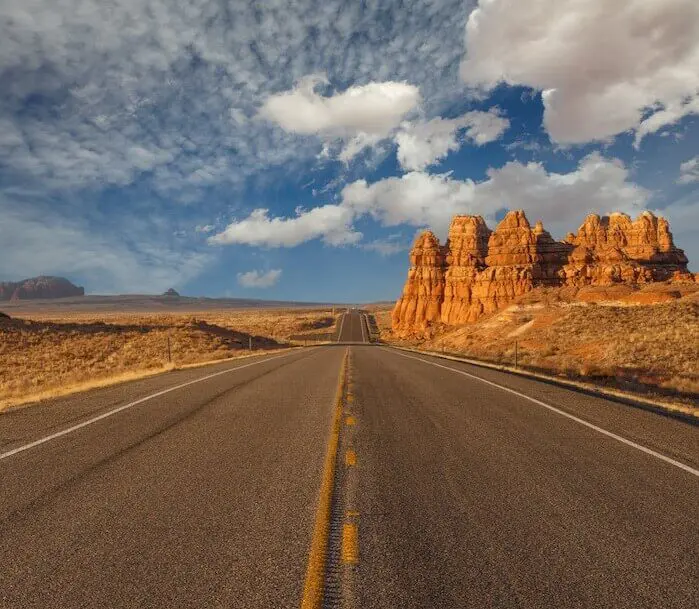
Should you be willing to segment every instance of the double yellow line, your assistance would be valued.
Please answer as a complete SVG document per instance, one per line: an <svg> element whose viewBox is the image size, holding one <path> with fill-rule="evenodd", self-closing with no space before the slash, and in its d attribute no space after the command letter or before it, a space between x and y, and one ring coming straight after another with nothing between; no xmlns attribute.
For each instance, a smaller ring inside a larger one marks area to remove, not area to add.
<svg viewBox="0 0 699 609"><path fill-rule="evenodd" d="M301 604L301 609L321 609L323 600L325 577L325 567L331 523L331 517L332 499L339 441L342 419L343 398L347 379L349 348L344 355L339 377L335 400L334 416L325 459L319 500L313 532L305 581Z"/></svg>

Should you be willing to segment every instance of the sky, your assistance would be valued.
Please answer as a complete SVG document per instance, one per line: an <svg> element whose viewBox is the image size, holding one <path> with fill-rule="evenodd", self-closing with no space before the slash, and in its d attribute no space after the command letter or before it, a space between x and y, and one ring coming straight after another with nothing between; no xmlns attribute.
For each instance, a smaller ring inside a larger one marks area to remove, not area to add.
<svg viewBox="0 0 699 609"><path fill-rule="evenodd" d="M417 232L428 227L444 239L453 214L481 214L493 229L508 209L524 209L532 223L540 219L555 238L576 230L588 213L626 212L635 217L646 208L668 218L677 245L685 249L693 271L699 271L699 3L693 0L483 0L470 2L441 0L264 0L0 0L0 280L16 280L41 274L64 275L93 294L160 293L171 287L186 295L347 302L395 300L406 277L409 248Z"/></svg>

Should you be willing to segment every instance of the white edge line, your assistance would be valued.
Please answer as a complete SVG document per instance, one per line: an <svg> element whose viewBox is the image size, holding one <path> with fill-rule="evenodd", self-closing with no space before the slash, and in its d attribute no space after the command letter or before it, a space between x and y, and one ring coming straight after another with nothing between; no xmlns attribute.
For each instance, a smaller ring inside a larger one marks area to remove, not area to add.
<svg viewBox="0 0 699 609"><path fill-rule="evenodd" d="M338 335L336 342L339 343L341 338L342 332L343 327L346 313L342 313L342 317L339 330Z"/></svg>
<svg viewBox="0 0 699 609"><path fill-rule="evenodd" d="M664 455L584 420L553 406L522 393L499 384L482 378L467 372L417 357L412 356L393 350L382 347L383 350L390 351L399 356L420 361L426 364L445 369L471 378L518 396L574 421L615 440L677 467L695 476L699 477L699 470Z"/></svg>
<svg viewBox="0 0 699 609"><path fill-rule="evenodd" d="M4 459L16 454L69 434L75 431L149 400L191 385L225 374L270 361L291 355L293 352L275 356L240 366L213 373L203 377L177 385L139 399L116 408L68 428L14 449L0 454L0 460Z"/></svg>

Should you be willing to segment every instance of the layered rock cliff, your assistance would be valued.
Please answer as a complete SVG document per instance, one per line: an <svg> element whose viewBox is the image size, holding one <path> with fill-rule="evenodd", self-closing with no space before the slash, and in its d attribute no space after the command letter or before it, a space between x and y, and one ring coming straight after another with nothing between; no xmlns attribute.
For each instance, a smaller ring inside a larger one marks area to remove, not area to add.
<svg viewBox="0 0 699 609"><path fill-rule="evenodd" d="M664 218L659 218L646 210L633 222L627 214L616 213L601 218L596 215L589 215L576 234L569 234L565 240L574 247L565 270L567 283L571 285L610 285L614 283L644 283L672 279L674 275L686 273L688 261L683 251L674 246L668 223Z"/></svg>
<svg viewBox="0 0 699 609"><path fill-rule="evenodd" d="M667 221L645 211L634 222L627 214L615 213L608 216L589 215L576 234L570 232L564 241L555 241L539 221L532 228L522 210L508 213L493 232L480 216L458 216L453 219L446 244L442 247L434 234L428 231L418 236L410 255L411 265L403 292L392 313L393 331L403 335L424 333L435 321L450 325L474 321L484 314L498 310L519 296L539 286L612 285L618 283L639 284L657 281L694 281L694 276L687 271L687 257L674 245Z"/></svg>
<svg viewBox="0 0 699 609"><path fill-rule="evenodd" d="M436 236L431 231L424 231L416 240L410 254L411 265L402 298L397 303L394 312L394 319L398 319L403 327L426 327L427 323L439 320L444 294L444 281L445 259L444 253Z"/></svg>
<svg viewBox="0 0 699 609"><path fill-rule="evenodd" d="M66 279L61 277L42 276L15 282L0 282L0 301L15 300L23 300L45 298L60 298L84 295L84 288L76 286Z"/></svg>

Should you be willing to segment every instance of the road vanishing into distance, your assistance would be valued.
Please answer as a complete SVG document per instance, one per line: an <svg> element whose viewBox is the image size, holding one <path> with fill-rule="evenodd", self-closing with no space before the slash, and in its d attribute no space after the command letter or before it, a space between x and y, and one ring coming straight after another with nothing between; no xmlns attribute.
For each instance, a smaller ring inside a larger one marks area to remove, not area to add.
<svg viewBox="0 0 699 609"><path fill-rule="evenodd" d="M351 309L339 319L336 343L183 370L66 397L0 414L0 608L275 608L279 607L436 608L696 608L699 555L699 436L693 424L550 384L463 363L370 344L365 314Z"/></svg>
<svg viewBox="0 0 699 609"><path fill-rule="evenodd" d="M366 315L355 310L346 313L341 316L338 325L337 338L337 342L348 343L369 343L369 333L367 319Z"/></svg>

